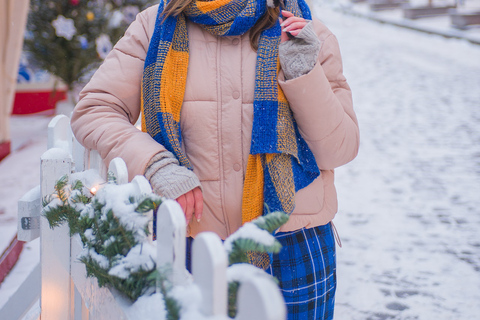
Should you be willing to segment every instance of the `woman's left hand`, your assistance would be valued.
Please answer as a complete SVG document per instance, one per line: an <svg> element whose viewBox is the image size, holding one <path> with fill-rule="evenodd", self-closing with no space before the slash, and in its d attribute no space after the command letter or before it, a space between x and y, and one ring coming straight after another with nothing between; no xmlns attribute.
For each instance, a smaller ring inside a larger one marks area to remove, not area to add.
<svg viewBox="0 0 480 320"><path fill-rule="evenodd" d="M307 25L308 21L302 18L294 16L292 13L284 10L282 10L281 13L284 18L285 19L279 18L282 29L281 38L281 43L289 40L289 36L288 36L287 32L293 36L297 36L303 28Z"/></svg>

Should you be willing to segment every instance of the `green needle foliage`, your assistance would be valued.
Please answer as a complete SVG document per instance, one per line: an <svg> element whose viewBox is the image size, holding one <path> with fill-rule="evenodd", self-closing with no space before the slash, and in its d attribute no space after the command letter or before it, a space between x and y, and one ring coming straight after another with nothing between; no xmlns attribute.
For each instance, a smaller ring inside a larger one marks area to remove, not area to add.
<svg viewBox="0 0 480 320"><path fill-rule="evenodd" d="M261 229L268 231L270 233L272 233L279 228L288 221L289 217L286 213L279 211L274 211L276 212L271 212L266 215L267 216L262 216L252 221L255 225Z"/></svg>
<svg viewBox="0 0 480 320"><path fill-rule="evenodd" d="M97 278L99 286L111 286L134 301L140 296L149 292L153 292L156 288L163 294L168 320L178 320L180 316L180 304L168 294L172 287L166 276L169 271L159 272L156 267L155 261L151 261L151 267L147 268L140 267L134 270L128 270L128 276L121 276L111 270L136 247L144 244L148 234L148 220L136 230L126 226L107 202L113 200L105 196L106 192L115 193L116 189L106 189L117 184L110 175L108 184L93 197L79 179L70 184L67 176L63 176L56 183L54 193L43 200L43 214L48 221L51 228L67 223L70 229L70 235L79 234L84 247L84 252L79 259L86 267L87 275ZM271 234L288 220L288 215L281 212L272 212L251 222L254 227L267 232L267 236L271 237L271 244L267 241L259 241L248 236L236 238L231 244L232 249L229 255L229 265L237 263L249 263L257 266L269 262L269 254L279 252L281 248L280 243ZM151 209L155 212L161 203L161 198L151 193L138 198L134 195L118 192L127 199L119 198L115 199L126 203L127 207L131 205L135 210L129 213L143 218ZM236 314L236 305L238 290L241 284L235 281L228 284L228 315L233 318Z"/></svg>
<svg viewBox="0 0 480 320"><path fill-rule="evenodd" d="M123 225L111 208L106 211L106 203L101 202L96 196L86 195L81 191L85 190L82 182L78 180L69 186L67 176L62 176L55 185L55 192L43 200L43 213L52 229L67 222L70 230L70 235L79 234L87 254L81 256L80 261L85 264L88 276L96 277L100 287L110 285L134 301L148 290L156 288L159 276L155 266L155 261L152 261L153 268L147 270L140 268L130 273L125 279L108 273L122 258L126 257L130 250L141 243L138 239L138 233ZM161 202L160 198L153 194L143 196L138 200L131 196L127 200L136 207L133 213L143 217L146 212L157 209ZM146 220L142 232L145 239L148 234L148 220Z"/></svg>
<svg viewBox="0 0 480 320"><path fill-rule="evenodd" d="M278 253L281 248L281 244L275 239L272 245L266 245L257 241L253 238L241 237L232 242L232 249L229 253L228 260L229 258L229 265L237 263L251 263L252 252L257 254L262 253L266 254L271 253ZM268 233L272 233L288 221L289 216L283 212L278 211L269 213L252 221L252 223L259 228L268 232Z"/></svg>
<svg viewBox="0 0 480 320"><path fill-rule="evenodd" d="M164 298L165 304L165 308L167 311L167 320L180 320L180 305L175 299L171 297L169 293L171 289L171 283L166 279L165 275L172 271L170 270L161 270L164 272L160 272L156 278L158 282L158 287Z"/></svg>
<svg viewBox="0 0 480 320"><path fill-rule="evenodd" d="M270 264L270 254L279 252L282 246L276 239L273 239L273 235L271 235L273 241L271 245L267 245L258 241L254 238L244 237L240 237L232 241L231 246L231 250L228 255L229 265L240 263L248 263L264 269ZM271 212L264 216L258 218L250 222L258 228L266 231L271 234L272 234L279 228L288 221L289 217L286 213L278 211L276 212ZM228 316L233 319L237 313L237 299L238 291L241 285L238 281L233 281L228 283ZM272 277L272 280L278 284L275 278Z"/></svg>
<svg viewBox="0 0 480 320"><path fill-rule="evenodd" d="M233 319L236 316L237 312L237 300L238 292L240 285L241 284L237 281L233 281L228 283L228 316Z"/></svg>
<svg viewBox="0 0 480 320"><path fill-rule="evenodd" d="M92 200L81 192L83 185L81 181L76 181L72 186L68 185L68 176L65 175L58 180L55 186L55 193L43 199L43 207L47 207L49 209L44 212L49 224L52 229L68 221L70 228L70 236L82 229L81 225L85 223L85 219L80 219L80 213L71 205L80 204L88 204ZM49 206L52 202L56 205Z"/></svg>

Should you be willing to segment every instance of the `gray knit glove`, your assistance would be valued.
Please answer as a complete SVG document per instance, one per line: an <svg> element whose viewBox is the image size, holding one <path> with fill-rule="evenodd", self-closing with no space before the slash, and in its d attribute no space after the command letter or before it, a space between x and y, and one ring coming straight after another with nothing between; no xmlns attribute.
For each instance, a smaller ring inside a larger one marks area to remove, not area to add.
<svg viewBox="0 0 480 320"><path fill-rule="evenodd" d="M147 165L144 175L149 181L154 192L161 196L171 199L176 199L180 196L197 187L201 186L199 179L192 171L183 166L181 166L175 156L170 151L164 151L154 155Z"/></svg>
<svg viewBox="0 0 480 320"><path fill-rule="evenodd" d="M311 20L300 32L295 38L281 43L279 47L279 56L281 67L284 73L286 80L290 80L301 76L311 71L314 67L320 51L321 44L313 28Z"/></svg>

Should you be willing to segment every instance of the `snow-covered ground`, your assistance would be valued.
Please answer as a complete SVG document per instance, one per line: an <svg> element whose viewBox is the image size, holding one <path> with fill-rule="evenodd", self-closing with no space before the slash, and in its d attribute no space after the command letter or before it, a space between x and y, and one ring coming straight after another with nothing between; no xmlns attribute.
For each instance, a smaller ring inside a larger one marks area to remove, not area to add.
<svg viewBox="0 0 480 320"><path fill-rule="evenodd" d="M451 40L339 14L318 3L316 13L338 37L344 61L344 71L352 89L361 132L361 147L358 157L350 164L337 170L336 180L339 196L339 215L334 219L344 247L338 250L338 282L336 320L383 319L480 319L480 309L480 47L461 40Z"/></svg>
<svg viewBox="0 0 480 320"><path fill-rule="evenodd" d="M32 188L39 184L40 170L40 156L47 148L47 126L52 116L36 115L34 116L12 116L10 122L12 139L11 144L12 153L6 158L0 162L0 254L5 249L16 234L17 217L17 203L19 198Z"/></svg>
<svg viewBox="0 0 480 320"><path fill-rule="evenodd" d="M343 248L338 250L338 288L336 300L336 320L421 319L479 319L480 309L480 47L461 40L447 39L340 14L321 3L315 3L316 13L338 37L342 51L345 74L353 90L355 107L361 127L361 148L358 157L351 163L337 170L336 180L339 196L339 213L334 220L343 242ZM16 200L39 182L39 156L46 148L46 125L51 117L31 116L12 118L12 142L16 151L0 164L0 243L9 241L16 228ZM15 270L0 287L0 299L12 284ZM39 253L34 249L24 251L21 256Z"/></svg>
<svg viewBox="0 0 480 320"><path fill-rule="evenodd" d="M40 183L40 157L47 149L47 126L52 117L41 115L33 116L13 116L10 121L12 142L12 153L6 158L0 162L0 254L7 248L10 242L16 234L17 228L17 212L18 200L28 191ZM20 285L35 267L39 260L39 238L25 245L18 261L14 268L0 285L0 309L4 306Z"/></svg>

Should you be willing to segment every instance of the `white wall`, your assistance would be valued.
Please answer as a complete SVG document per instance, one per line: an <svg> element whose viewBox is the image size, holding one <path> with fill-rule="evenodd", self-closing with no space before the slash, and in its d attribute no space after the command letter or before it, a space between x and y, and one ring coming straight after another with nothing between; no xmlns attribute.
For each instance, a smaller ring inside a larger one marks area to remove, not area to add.
<svg viewBox="0 0 480 320"><path fill-rule="evenodd" d="M9 118L12 111L15 86L18 70L19 60L23 44L23 40L29 5L29 0L1 0L0 3L0 144L10 140L10 133Z"/></svg>

